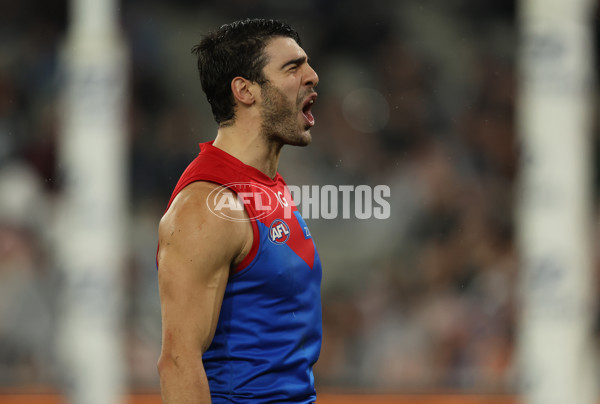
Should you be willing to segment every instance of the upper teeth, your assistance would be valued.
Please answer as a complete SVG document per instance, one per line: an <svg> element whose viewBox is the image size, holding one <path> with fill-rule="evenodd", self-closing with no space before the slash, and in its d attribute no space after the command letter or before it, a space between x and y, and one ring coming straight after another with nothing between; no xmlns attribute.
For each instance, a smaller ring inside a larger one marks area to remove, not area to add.
<svg viewBox="0 0 600 404"><path fill-rule="evenodd" d="M314 100L311 100L310 99L309 104L313 104L314 102Z"/></svg>

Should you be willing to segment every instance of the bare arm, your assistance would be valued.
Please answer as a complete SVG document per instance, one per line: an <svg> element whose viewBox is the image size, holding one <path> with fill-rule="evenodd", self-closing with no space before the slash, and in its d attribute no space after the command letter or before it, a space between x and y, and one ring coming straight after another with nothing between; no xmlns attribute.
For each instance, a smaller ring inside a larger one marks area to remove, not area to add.
<svg viewBox="0 0 600 404"><path fill-rule="evenodd" d="M209 388L202 361L202 355L211 343L215 331L225 289L231 266L241 261L252 245L252 231L248 221L238 222L225 220L214 215L206 206L206 197L217 185L198 181L186 187L175 199L159 225L158 277L161 303L162 327L162 348L158 366L163 404L211 403ZM227 213L242 218L246 215L244 211Z"/></svg>

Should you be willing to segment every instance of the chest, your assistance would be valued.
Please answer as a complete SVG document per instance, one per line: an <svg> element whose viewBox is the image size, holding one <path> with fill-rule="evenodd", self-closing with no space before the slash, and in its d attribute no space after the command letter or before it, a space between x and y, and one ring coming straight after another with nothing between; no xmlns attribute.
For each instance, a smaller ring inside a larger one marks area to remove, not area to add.
<svg viewBox="0 0 600 404"><path fill-rule="evenodd" d="M285 186L271 188L260 193L244 194L251 219L255 221L258 231L258 250L256 256L250 265L240 273L236 281L237 287L246 289L261 288L261 294L279 298L312 299L311 295L318 294L321 280L321 265L314 241L307 224L294 204L289 192Z"/></svg>

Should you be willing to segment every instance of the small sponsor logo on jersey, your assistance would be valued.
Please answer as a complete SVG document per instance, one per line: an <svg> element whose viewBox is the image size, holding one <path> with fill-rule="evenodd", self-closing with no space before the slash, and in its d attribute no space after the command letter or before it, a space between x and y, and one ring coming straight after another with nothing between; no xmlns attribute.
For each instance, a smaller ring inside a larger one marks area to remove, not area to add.
<svg viewBox="0 0 600 404"><path fill-rule="evenodd" d="M302 228L303 230L304 238L307 239L311 239L312 237L310 233L309 229L301 215L300 212L296 211L294 213L298 222Z"/></svg>
<svg viewBox="0 0 600 404"><path fill-rule="evenodd" d="M290 231L289 227L286 222L280 219L275 219L271 224L269 228L269 240L276 244L285 244L288 240L290 236Z"/></svg>

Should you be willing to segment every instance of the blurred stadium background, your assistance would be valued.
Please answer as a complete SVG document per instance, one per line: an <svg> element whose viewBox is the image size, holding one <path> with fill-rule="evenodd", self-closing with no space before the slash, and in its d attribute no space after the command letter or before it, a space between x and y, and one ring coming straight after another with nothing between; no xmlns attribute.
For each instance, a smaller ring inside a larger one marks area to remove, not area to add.
<svg viewBox="0 0 600 404"><path fill-rule="evenodd" d="M191 48L206 30L243 17L270 17L288 20L298 31L320 79L313 143L308 149L284 149L279 170L291 185L349 184L390 185L392 212L388 220L307 220L324 264L323 295L324 340L321 357L315 369L318 391L399 394L458 393L465 404L473 394L489 398L515 395L518 388L516 359L518 263L515 216L520 149L516 131L517 57L517 6L515 0L343 0L280 1L270 0L122 0L119 7L122 31L129 53L127 124L128 166L123 175L128 183L126 266L122 277L126 297L120 337L124 345L126 385L128 392L158 392L156 364L160 349L160 314L154 257L158 223L178 176L197 152L197 143L213 139L216 129L199 84ZM57 354L60 294L65 280L56 264L57 212L64 190L57 149L60 133L59 99L61 88L60 56L70 18L67 0L0 0L0 393L61 392L67 383ZM598 230L598 162L594 159L593 226ZM595 114L592 148L596 154L600 138ZM596 14L594 28L595 48L599 48L600 28ZM599 268L600 256L594 255L594 274Z"/></svg>

